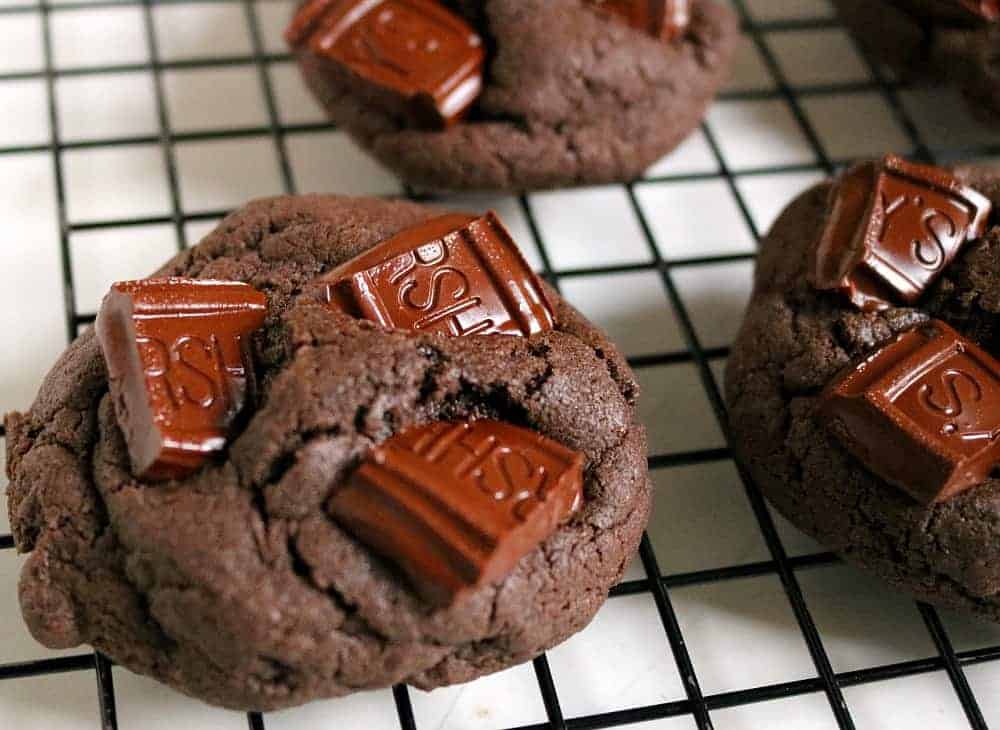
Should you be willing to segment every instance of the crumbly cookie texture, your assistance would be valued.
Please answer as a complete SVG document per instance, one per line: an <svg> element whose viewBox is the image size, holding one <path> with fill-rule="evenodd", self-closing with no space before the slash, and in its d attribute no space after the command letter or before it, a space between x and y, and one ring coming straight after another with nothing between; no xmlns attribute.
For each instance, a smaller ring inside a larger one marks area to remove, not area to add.
<svg viewBox="0 0 1000 730"><path fill-rule="evenodd" d="M336 314L317 304L317 276L436 211L410 203L303 195L255 201L227 218L201 244L171 260L157 274L245 281L267 295L270 315L253 342L259 368L260 402L223 458L185 481L143 485L134 480L109 397L101 348L89 330L73 343L48 376L29 412L7 415L10 521L19 551L30 553L18 586L23 615L34 637L51 648L90 643L122 664L209 702L237 709L273 709L403 681L425 688L463 681L525 661L582 628L592 618L636 548L651 505L644 430L636 416L637 386L621 354L591 325L553 292L559 323L555 330L533 337L490 336L455 338L386 330ZM331 490L378 443L410 425L470 416L492 417L532 428L585 455L585 503L580 513L521 561L502 582L484 587L451 608L433 610L419 600L392 568L339 528L326 509Z"/></svg>
<svg viewBox="0 0 1000 730"><path fill-rule="evenodd" d="M751 303L727 367L726 393L737 454L770 501L793 523L850 561L922 600L969 610L1000 621L1000 565L996 526L1000 520L1000 480L993 478L944 503L923 507L899 490L878 479L852 458L814 418L818 394L851 359L871 353L898 333L932 316L946 321L996 355L999 351L994 322L1000 311L1000 231L995 217L985 236L967 245L954 263L914 308L895 308L882 312L862 313L836 294L815 291L806 280L807 254L824 224L829 183L805 192L786 209L762 244ZM1000 171L959 167L958 176L1000 205Z"/></svg>
<svg viewBox="0 0 1000 730"><path fill-rule="evenodd" d="M897 74L906 79L957 86L967 99L970 111L986 124L996 124L1000 119L1000 66L996 50L1000 44L1000 23L986 23L978 25L960 25L928 24L920 21L888 0L833 0L843 22L881 61L891 66Z"/></svg>
<svg viewBox="0 0 1000 730"><path fill-rule="evenodd" d="M306 82L332 118L381 161L419 189L523 190L633 179L683 140L699 123L709 102L727 75L738 33L735 13L711 0L694 0L690 25L684 37L671 42L662 41L594 10L586 0L455 0L446 3L465 17L483 38L491 55L483 93L473 117L442 132L409 128L404 122L376 110L323 67L315 55L301 54L299 60Z"/></svg>

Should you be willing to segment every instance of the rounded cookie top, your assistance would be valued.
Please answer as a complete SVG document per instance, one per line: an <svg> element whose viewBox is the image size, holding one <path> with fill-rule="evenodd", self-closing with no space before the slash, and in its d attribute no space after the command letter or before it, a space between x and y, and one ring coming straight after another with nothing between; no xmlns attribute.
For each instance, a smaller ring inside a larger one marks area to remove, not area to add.
<svg viewBox="0 0 1000 730"><path fill-rule="evenodd" d="M596 612L636 547L649 511L650 487L645 460L645 435L635 412L636 384L619 351L553 292L557 328L528 338L495 335L459 338L386 330L317 305L317 277L413 224L436 214L413 203L303 195L255 201L229 216L201 244L171 260L157 275L244 281L267 295L269 314L252 343L259 371L258 402L223 457L183 481L147 484L135 480L110 400L102 353L91 330L74 342L49 374L29 412L7 417L9 512L18 549L29 552L19 589L23 615L34 636L51 648L90 643L122 664L210 702L240 709L271 709L404 681L426 688L467 680L526 660L582 628ZM394 569L348 535L328 513L328 497L347 474L378 444L411 425L473 417L495 418L533 429L585 455L582 511L521 560L509 575L447 608L434 608L419 599Z"/></svg>
<svg viewBox="0 0 1000 730"><path fill-rule="evenodd" d="M710 0L693 0L687 30L675 40L662 40L598 11L589 0L454 0L444 3L463 16L482 38L488 52L481 95L469 118L442 131L420 130L399 116L381 111L329 68L317 53L298 53L305 80L333 120L406 181L418 188L520 190L634 179L693 131L728 71L738 32L734 12Z"/></svg>
<svg viewBox="0 0 1000 730"><path fill-rule="evenodd" d="M891 307L883 311L862 312L839 293L817 291L807 279L810 251L821 234L828 211L829 183L805 192L787 207L762 243L752 299L727 367L726 391L736 452L769 500L796 525L844 557L923 600L970 610L1000 620L1000 560L996 525L1000 523L1000 480L992 477L953 498L927 507L870 472L862 463L850 455L817 418L820 392L844 369L893 340L896 335L932 318L942 320L995 356L1000 355L1000 231L995 210L1000 202L1000 172L960 167L955 176L990 199L995 209L983 236L967 243L943 274L912 307Z"/></svg>

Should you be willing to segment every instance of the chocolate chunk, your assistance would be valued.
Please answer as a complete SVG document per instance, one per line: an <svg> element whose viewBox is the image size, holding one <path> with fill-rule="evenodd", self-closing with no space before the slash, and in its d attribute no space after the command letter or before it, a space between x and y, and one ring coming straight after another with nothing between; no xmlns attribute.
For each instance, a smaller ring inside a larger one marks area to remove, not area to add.
<svg viewBox="0 0 1000 730"><path fill-rule="evenodd" d="M480 37L459 17L434 0L311 0L300 8L286 32L287 41L297 49L306 49L330 63L340 66L348 77L358 84L369 102L409 118L416 124L437 127L450 125L463 117L482 91L482 77L485 54Z"/></svg>
<svg viewBox="0 0 1000 730"><path fill-rule="evenodd" d="M507 334L528 336L554 327L554 312L539 282L497 216L491 212L480 218L463 215L445 215L408 228L324 276L327 302L332 309L376 322L388 328L442 332L454 336L481 334Z"/></svg>
<svg viewBox="0 0 1000 730"><path fill-rule="evenodd" d="M265 296L243 283L181 279L164 279L115 283L105 298L95 326L105 358L117 417L129 450L133 473L144 480L180 479L197 469L208 456L225 448L229 427L244 405L253 374L245 337L263 324L267 310Z"/></svg>
<svg viewBox="0 0 1000 730"><path fill-rule="evenodd" d="M940 168L910 163L889 154L880 162L864 163L846 171L832 189L826 226L814 250L811 279L816 288L841 291L858 307L865 310L882 310L897 304L913 304L955 257L964 243L983 235L991 209L989 200Z"/></svg>
<svg viewBox="0 0 1000 730"><path fill-rule="evenodd" d="M961 25L970 25L1000 21L1000 0L896 0L896 3L904 9L930 22Z"/></svg>
<svg viewBox="0 0 1000 730"><path fill-rule="evenodd" d="M933 320L904 333L872 355L838 375L821 396L819 415L850 453L866 465L868 469L925 504L943 501L984 481L1000 458L1000 362L940 321Z"/></svg>
<svg viewBox="0 0 1000 730"><path fill-rule="evenodd" d="M682 35L690 23L690 0L590 0L599 8L622 18L632 26L664 40L672 40Z"/></svg>
<svg viewBox="0 0 1000 730"><path fill-rule="evenodd" d="M996 22L1000 19L1000 0L938 0L942 12L952 13L948 16L957 20Z"/></svg>
<svg viewBox="0 0 1000 730"><path fill-rule="evenodd" d="M409 429L378 446L330 501L329 510L355 537L395 564L409 579L416 591L427 601L437 606L450 605L464 592L505 577L525 554L534 549L578 509L582 500L583 455L530 430L497 421L483 420L459 423L436 423Z"/></svg>

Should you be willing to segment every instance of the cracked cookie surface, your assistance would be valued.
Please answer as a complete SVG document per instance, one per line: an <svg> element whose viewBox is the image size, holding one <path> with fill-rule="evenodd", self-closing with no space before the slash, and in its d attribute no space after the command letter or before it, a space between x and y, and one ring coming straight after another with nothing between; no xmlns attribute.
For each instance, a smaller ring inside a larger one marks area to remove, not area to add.
<svg viewBox="0 0 1000 730"><path fill-rule="evenodd" d="M135 481L109 399L103 359L92 330L80 335L49 374L29 412L8 415L9 515L18 549L29 553L18 588L23 615L34 637L51 648L90 643L122 664L206 701L238 709L273 709L404 681L424 689L463 681L527 660L586 626L631 558L649 514L651 488L645 461L645 433L636 416L637 385L619 352L591 325L553 293L559 325L530 339L500 335L458 338L385 330L318 305L317 276L437 211L410 203L304 195L256 201L226 218L201 244L175 257L157 274L245 281L267 295L270 315L252 342L259 371L259 402L223 458L183 481L146 485ZM393 568L350 537L330 516L325 505L332 490L373 446L412 424L473 416L498 418L534 429L586 455L584 508L520 562L503 581L481 588L455 606L435 611L420 601Z"/></svg>
<svg viewBox="0 0 1000 730"><path fill-rule="evenodd" d="M490 52L483 91L471 118L444 131L427 131L408 127L402 120L378 111L350 91L314 54L300 53L299 61L305 80L331 118L388 167L419 189L521 190L631 180L680 143L700 123L706 107L727 75L739 30L733 12L711 0L693 0L691 24L683 38L667 43L593 10L586 0L454 0L445 3L463 15L484 39Z"/></svg>
<svg viewBox="0 0 1000 730"><path fill-rule="evenodd" d="M1000 549L997 538L1000 515L1000 479L992 478L946 502L925 507L869 472L843 449L814 418L819 392L851 361L872 352L899 333L930 317L944 320L996 356L1000 354L996 325L1000 312L1000 226L995 213L983 237L969 244L915 306L865 314L835 294L815 291L805 278L809 249L818 238L826 215L829 183L806 192L788 206L762 243L751 302L727 367L726 390L735 450L764 494L794 524L848 560L922 600L972 611L993 620L1000 620ZM957 176L1000 206L1000 171L980 168L958 168Z"/></svg>

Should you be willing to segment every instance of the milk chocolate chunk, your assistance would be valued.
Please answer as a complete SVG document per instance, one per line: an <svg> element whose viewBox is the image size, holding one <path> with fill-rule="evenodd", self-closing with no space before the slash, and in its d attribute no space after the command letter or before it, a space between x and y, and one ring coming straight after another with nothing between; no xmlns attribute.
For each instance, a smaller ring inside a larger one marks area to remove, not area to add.
<svg viewBox="0 0 1000 730"><path fill-rule="evenodd" d="M392 328L444 333L453 336L488 334L532 335L554 327L554 312L539 282L497 216L491 212L480 218L464 215L443 215L407 229L325 275L327 304L333 309Z"/></svg>
<svg viewBox="0 0 1000 730"><path fill-rule="evenodd" d="M116 283L105 298L95 326L107 365L110 388L118 421L128 447L134 475L145 480L179 479L195 471L209 455L224 449L232 422L244 406L252 371L246 337L262 325L266 316L266 300L263 294L243 283L170 278Z"/></svg>
<svg viewBox="0 0 1000 730"><path fill-rule="evenodd" d="M672 40L682 35L690 23L690 0L591 0L598 8L622 18L630 25L663 40Z"/></svg>
<svg viewBox="0 0 1000 730"><path fill-rule="evenodd" d="M297 50L310 52L341 68L347 77L358 83L368 102L408 117L416 124L435 127L450 125L463 117L482 91L485 53L480 37L458 16L434 0L310 0L301 7L286 32L287 41Z"/></svg>
<svg viewBox="0 0 1000 730"><path fill-rule="evenodd" d="M546 539L577 510L582 500L583 455L531 430L496 421L480 420L454 423L441 422L409 429L379 445L331 499L329 509L338 521L358 539L398 567L423 599L437 606L450 605L466 591L504 578L521 558Z"/></svg>
<svg viewBox="0 0 1000 730"><path fill-rule="evenodd" d="M965 242L983 236L992 205L985 196L961 183L947 171L935 167L910 163L891 155L878 162L863 163L849 170L837 181L832 189L825 228L814 250L811 275L812 283L819 289L840 291L858 307L865 310L880 310L891 306L914 303L955 257Z"/></svg>
<svg viewBox="0 0 1000 730"><path fill-rule="evenodd" d="M862 362L846 369L827 387L821 397L820 417L841 443L871 471L926 504L944 501L984 481L1000 459L1000 362L940 321L932 320L902 334Z"/></svg>

